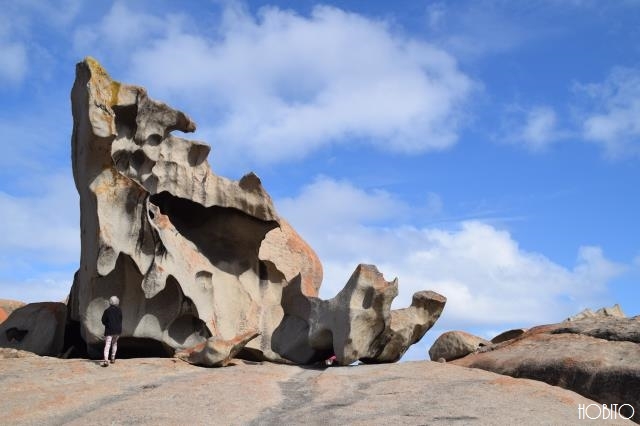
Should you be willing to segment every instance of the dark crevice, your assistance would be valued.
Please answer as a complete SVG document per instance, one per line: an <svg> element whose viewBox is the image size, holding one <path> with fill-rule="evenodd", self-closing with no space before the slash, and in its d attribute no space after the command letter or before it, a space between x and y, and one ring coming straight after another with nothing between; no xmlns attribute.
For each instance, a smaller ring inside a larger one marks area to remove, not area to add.
<svg viewBox="0 0 640 426"><path fill-rule="evenodd" d="M138 107L136 103L132 105L121 106L115 105L112 108L115 114L116 131L119 137L124 137L132 140L136 133L137 129L136 117L137 119Z"/></svg>
<svg viewBox="0 0 640 426"><path fill-rule="evenodd" d="M29 331L27 330L18 329L17 327L10 327L12 328L8 328L5 332L7 339L10 342L21 342Z"/></svg>
<svg viewBox="0 0 640 426"><path fill-rule="evenodd" d="M120 337L117 343L118 347L116 357L119 359L142 358L149 357L161 357L159 358L172 357L174 354L174 350L167 345L154 339L134 337ZM98 345L94 345L94 350L98 350L100 355L104 347L104 343Z"/></svg>
<svg viewBox="0 0 640 426"><path fill-rule="evenodd" d="M185 314L174 320L167 330L169 335L174 341L183 346L193 346L206 340L212 336L212 335L205 323L199 318L193 315ZM193 342L189 342L189 338L192 338Z"/></svg>
<svg viewBox="0 0 640 426"><path fill-rule="evenodd" d="M182 198L174 196L165 191L151 196L149 201L160 209L161 214L168 216L170 221L180 234L195 244L199 250L212 264L221 269L236 276L250 268L257 268L257 261L260 244L267 232L277 226L277 222L273 221L265 222L236 209L216 206L205 207L198 203Z"/></svg>

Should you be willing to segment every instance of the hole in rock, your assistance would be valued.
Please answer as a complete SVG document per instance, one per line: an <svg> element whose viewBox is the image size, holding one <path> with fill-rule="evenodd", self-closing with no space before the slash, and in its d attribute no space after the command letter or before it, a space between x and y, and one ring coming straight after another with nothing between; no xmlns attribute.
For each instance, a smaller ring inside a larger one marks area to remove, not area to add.
<svg viewBox="0 0 640 426"><path fill-rule="evenodd" d="M194 143L189 150L188 155L188 159L189 165L193 167L197 166L207 159L208 155L210 151L210 147L206 145Z"/></svg>
<svg viewBox="0 0 640 426"><path fill-rule="evenodd" d="M249 361L258 362L267 360L262 351L256 349L244 347L239 352L237 355L237 358Z"/></svg>
<svg viewBox="0 0 640 426"><path fill-rule="evenodd" d="M136 169L138 169L142 167L147 159L147 158L143 151L141 150L137 150L132 154L130 164Z"/></svg>
<svg viewBox="0 0 640 426"><path fill-rule="evenodd" d="M114 105L112 108L115 114L116 129L118 136L125 137L130 139L133 138L137 130L136 118L138 111L138 107L135 105L120 106Z"/></svg>
<svg viewBox="0 0 640 426"><path fill-rule="evenodd" d="M121 171L126 170L129 166L130 153L124 150L120 150L112 153L112 158L117 169Z"/></svg>
<svg viewBox="0 0 640 426"><path fill-rule="evenodd" d="M87 358L88 356L86 344L81 335L81 325L79 321L68 320L65 329L63 349L62 353L66 354L66 358Z"/></svg>
<svg viewBox="0 0 640 426"><path fill-rule="evenodd" d="M212 336L205 324L202 320L192 315L183 315L175 320L170 326L168 330L168 334L174 341L183 346L188 347L201 343Z"/></svg>
<svg viewBox="0 0 640 426"><path fill-rule="evenodd" d="M146 143L152 146L156 146L159 145L162 141L162 136L154 133L155 134L148 135Z"/></svg>
<svg viewBox="0 0 640 426"><path fill-rule="evenodd" d="M118 338L118 348L116 358L121 358L125 359L130 358L159 357L172 357L175 351L170 347L156 340L147 338L125 337ZM99 349L102 350L104 346Z"/></svg>
<svg viewBox="0 0 640 426"><path fill-rule="evenodd" d="M29 331L27 330L18 329L17 327L11 327L5 331L6 336L8 341L11 342L21 342Z"/></svg>
<svg viewBox="0 0 640 426"><path fill-rule="evenodd" d="M238 276L255 264L257 270L257 257L261 242L267 232L279 225L274 221L263 221L236 209L216 206L205 207L198 203L183 198L177 197L165 191L151 196L149 201L160 208L161 213L168 216L171 222L182 236L194 243L202 254L207 257L212 264L224 271Z"/></svg>

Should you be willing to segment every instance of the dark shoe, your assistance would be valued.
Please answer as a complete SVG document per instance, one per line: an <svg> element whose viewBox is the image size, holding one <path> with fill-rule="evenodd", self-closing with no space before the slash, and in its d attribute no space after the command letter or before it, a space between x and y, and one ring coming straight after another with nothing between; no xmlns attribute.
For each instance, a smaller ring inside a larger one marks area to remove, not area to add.
<svg viewBox="0 0 640 426"><path fill-rule="evenodd" d="M115 364L115 359L111 359L110 362L111 364Z"/></svg>
<svg viewBox="0 0 640 426"><path fill-rule="evenodd" d="M106 361L102 361L101 366L104 367L108 367L109 365L110 364Z"/></svg>

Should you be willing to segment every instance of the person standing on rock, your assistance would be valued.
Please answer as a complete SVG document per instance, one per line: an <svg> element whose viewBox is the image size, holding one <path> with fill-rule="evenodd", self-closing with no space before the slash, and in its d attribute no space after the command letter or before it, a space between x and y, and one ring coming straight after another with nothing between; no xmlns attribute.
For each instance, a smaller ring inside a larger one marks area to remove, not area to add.
<svg viewBox="0 0 640 426"><path fill-rule="evenodd" d="M119 306L119 300L117 296L112 296L109 300L110 305L104 312L102 316L102 323L105 327L105 343L102 366L106 368L109 364L109 352L111 351L110 363L115 363L115 358L117 350L117 343L122 330L122 312Z"/></svg>

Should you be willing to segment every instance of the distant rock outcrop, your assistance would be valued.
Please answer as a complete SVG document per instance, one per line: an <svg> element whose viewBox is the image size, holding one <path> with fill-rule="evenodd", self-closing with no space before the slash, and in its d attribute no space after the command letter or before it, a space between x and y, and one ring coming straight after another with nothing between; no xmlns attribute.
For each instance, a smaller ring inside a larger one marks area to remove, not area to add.
<svg viewBox="0 0 640 426"><path fill-rule="evenodd" d="M6 320L13 311L25 305L25 303L20 301L5 299L0 299L0 324Z"/></svg>
<svg viewBox="0 0 640 426"><path fill-rule="evenodd" d="M635 413L634 421L640 422L640 317L628 318L606 315L584 317L552 325L534 327L516 338L484 348L478 353L453 361L456 365L478 368L514 377L534 379L569 389L604 404L629 404L633 409L628 406L622 407L622 413L627 416Z"/></svg>
<svg viewBox="0 0 640 426"><path fill-rule="evenodd" d="M601 317L607 317L611 316L621 318L625 318L626 316L619 305L620 304L615 304L614 306L601 308L594 312L591 309L587 308L577 314L570 317L565 320L569 322L579 320L586 318Z"/></svg>
<svg viewBox="0 0 640 426"><path fill-rule="evenodd" d="M278 213L256 174L249 173L236 182L213 174L207 160L210 148L207 144L174 136L172 131L193 132L197 126L187 115L149 97L144 88L115 82L95 60L88 58L76 66L76 78L71 95L73 116L72 157L74 180L80 196L81 224L81 258L68 301L71 324L75 322L90 354L99 355L103 331L100 318L110 296L118 295L123 313L123 333L120 346L132 345L141 349L155 341L154 347L195 363L222 366L236 353L247 358L280 362L311 363L335 354L339 363L348 364L360 359L370 363L395 361L433 325L444 307L445 298L432 292L418 292L411 307L392 312L389 305L397 293L397 281L386 282L374 266L360 265L345 287L335 298L325 301L317 298L323 271L314 252Z"/></svg>

